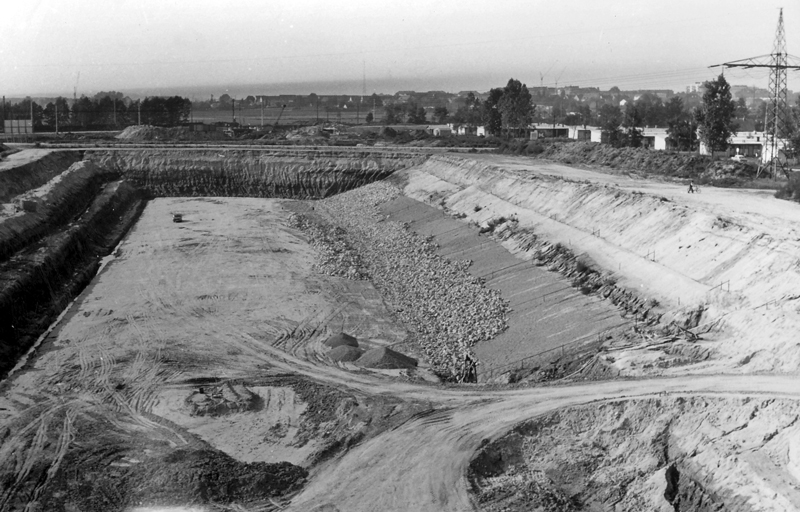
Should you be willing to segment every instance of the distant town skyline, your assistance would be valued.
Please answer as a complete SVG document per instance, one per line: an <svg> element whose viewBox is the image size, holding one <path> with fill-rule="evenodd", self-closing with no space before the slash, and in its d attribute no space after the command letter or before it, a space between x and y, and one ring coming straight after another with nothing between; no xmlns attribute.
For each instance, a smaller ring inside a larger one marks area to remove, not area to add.
<svg viewBox="0 0 800 512"><path fill-rule="evenodd" d="M69 4L52 0L4 5L0 26L5 36L0 52L0 95L19 96L91 95L100 91L172 91L191 96L186 90L196 90L197 97L259 87L246 94L360 94L366 82L367 94L405 90L483 91L504 85L511 76L532 87L557 85L683 90L687 85L715 78L722 70L709 65L770 53L781 2L766 0L754 8L752 2L730 1L691 2L687 0L659 3L628 0L577 0L568 6L544 1L503 0L493 3L445 0L433 4L416 0L396 4L361 1L275 0L267 4L252 0L223 5L205 0L182 2L78 0ZM799 54L800 7L785 5L784 18L788 51ZM725 70L729 82L766 87L766 70ZM797 71L789 74L789 89L796 89Z"/></svg>

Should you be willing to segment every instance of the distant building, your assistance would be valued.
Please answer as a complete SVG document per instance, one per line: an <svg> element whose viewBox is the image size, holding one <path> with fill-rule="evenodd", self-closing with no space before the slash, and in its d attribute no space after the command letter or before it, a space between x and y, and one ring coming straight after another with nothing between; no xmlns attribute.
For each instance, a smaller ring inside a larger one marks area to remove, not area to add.
<svg viewBox="0 0 800 512"><path fill-rule="evenodd" d="M668 138L667 128L654 128L646 127L642 129L642 147L657 150L662 150L671 149Z"/></svg>
<svg viewBox="0 0 800 512"><path fill-rule="evenodd" d="M434 136L443 136L452 135L453 131L452 125L430 125L425 129L428 133Z"/></svg>
<svg viewBox="0 0 800 512"><path fill-rule="evenodd" d="M561 124L551 124L541 123L539 124L532 124L528 126L529 137L531 141L542 138L559 138L570 137L571 127Z"/></svg>
<svg viewBox="0 0 800 512"><path fill-rule="evenodd" d="M693 93L702 94L705 90L703 83L704 82L696 82L694 83L686 86L686 93L689 94Z"/></svg>

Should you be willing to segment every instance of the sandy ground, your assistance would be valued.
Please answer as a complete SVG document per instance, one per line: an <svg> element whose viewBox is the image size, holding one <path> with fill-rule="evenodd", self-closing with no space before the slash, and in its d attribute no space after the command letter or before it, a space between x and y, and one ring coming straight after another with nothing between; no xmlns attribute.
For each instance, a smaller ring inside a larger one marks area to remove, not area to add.
<svg viewBox="0 0 800 512"><path fill-rule="evenodd" d="M54 151L51 149L38 149L30 148L12 154L0 161L0 172L20 166L34 161ZM9 144L9 148L14 145Z"/></svg>
<svg viewBox="0 0 800 512"><path fill-rule="evenodd" d="M292 431L304 406L291 391L276 385L252 388L267 404L263 414L243 412L221 418L199 418L185 413L184 401L196 387L191 378L234 379L285 372L305 376L329 386L370 395L431 403L432 410L389 430L314 468L305 489L284 506L288 510L370 511L375 510L474 511L465 476L468 463L485 440L494 440L518 422L570 406L637 397L681 396L744 397L800 399L800 389L795 375L694 375L512 390L440 387L374 373L348 371L325 360L319 341L341 329L382 344L403 337L403 327L395 324L370 285L312 274L313 252L300 234L287 227L279 200L197 198L153 200L112 261L88 287L27 366L3 383L0 399L0 461L16 460L20 478L45 458L41 439L46 439L54 411L68 409L73 417L96 418L108 428L135 431L178 447L194 434L242 461L301 460L308 454L292 449ZM697 196L684 196L676 186L642 182L660 193L674 192L677 201L704 201L746 219L764 193L704 190ZM753 502L762 511L786 502L798 509L795 493L780 491L785 482L765 483L770 493L759 493ZM59 443L59 454L72 444L92 442L65 420ZM286 443L271 443L268 435L278 423L287 427ZM667 296L674 283L662 284L653 268L651 286ZM783 205L790 213L799 211L797 206L782 202L774 206L776 219ZM776 232L794 229L783 219L773 220ZM171 223L171 212L183 213L185 223ZM744 482L728 481L727 491L735 492ZM193 506L172 510L214 510L213 506ZM171 510L167 507L138 507L140 511ZM57 470L61 459L46 460ZM543 166L539 172L557 172ZM576 179L586 171L574 170Z"/></svg>

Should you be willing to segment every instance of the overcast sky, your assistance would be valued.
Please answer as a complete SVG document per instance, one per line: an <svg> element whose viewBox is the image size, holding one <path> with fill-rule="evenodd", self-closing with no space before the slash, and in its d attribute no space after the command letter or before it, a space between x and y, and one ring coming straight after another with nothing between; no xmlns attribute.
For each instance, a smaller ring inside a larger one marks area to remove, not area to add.
<svg viewBox="0 0 800 512"><path fill-rule="evenodd" d="M369 93L401 90L487 90L515 77L530 86L556 84L608 87L683 89L687 84L713 78L720 71L706 69L709 65L771 53L780 6L784 6L784 20L789 54L800 55L800 5L795 1L753 0L575 0L568 2L529 0L381 0L239 0L232 2L197 0L0 0L0 94L11 96L59 93L71 96L76 83L79 95L106 90L151 90L192 86L197 90L243 90L236 85L261 84L250 93L361 93L363 73ZM725 71L730 83L767 86L766 71ZM789 73L789 89L800 89L800 72Z"/></svg>

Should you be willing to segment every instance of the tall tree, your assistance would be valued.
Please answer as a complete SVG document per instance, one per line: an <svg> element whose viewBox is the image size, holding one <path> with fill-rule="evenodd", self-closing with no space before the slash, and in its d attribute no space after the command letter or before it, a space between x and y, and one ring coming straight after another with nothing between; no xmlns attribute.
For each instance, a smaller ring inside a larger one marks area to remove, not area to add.
<svg viewBox="0 0 800 512"><path fill-rule="evenodd" d="M682 99L678 96L673 96L665 105L665 114L668 138L675 148L681 151L690 151L695 149L696 133L692 114L686 111Z"/></svg>
<svg viewBox="0 0 800 512"><path fill-rule="evenodd" d="M624 139L627 146L636 148L641 146L643 138L642 130L641 129L643 116L635 103L627 103L625 113L623 124L625 127Z"/></svg>
<svg viewBox="0 0 800 512"><path fill-rule="evenodd" d="M448 110L446 106L439 106L434 109L434 118L436 122L441 124L446 122L449 115Z"/></svg>
<svg viewBox="0 0 800 512"><path fill-rule="evenodd" d="M534 110L532 102L532 98L526 86L518 80L512 78L508 82L506 86L503 90L497 106L500 112L503 125L509 130L513 130L517 134L531 123Z"/></svg>
<svg viewBox="0 0 800 512"><path fill-rule="evenodd" d="M698 126L700 138L711 152L727 150L729 138L735 130L734 118L736 110L736 105L732 98L730 86L722 74L716 80L704 82L705 91L703 95L703 101L701 108L697 110L696 119Z"/></svg>
<svg viewBox="0 0 800 512"><path fill-rule="evenodd" d="M599 110L599 123L602 131L604 142L608 143L617 148L624 143L624 140L620 126L623 118L621 110L618 106L613 106L605 103Z"/></svg>
<svg viewBox="0 0 800 512"><path fill-rule="evenodd" d="M498 104L503 95L503 89L498 88L494 88L489 91L489 97L482 103L481 120L484 124L487 132L493 135L500 135L502 127L502 119Z"/></svg>

